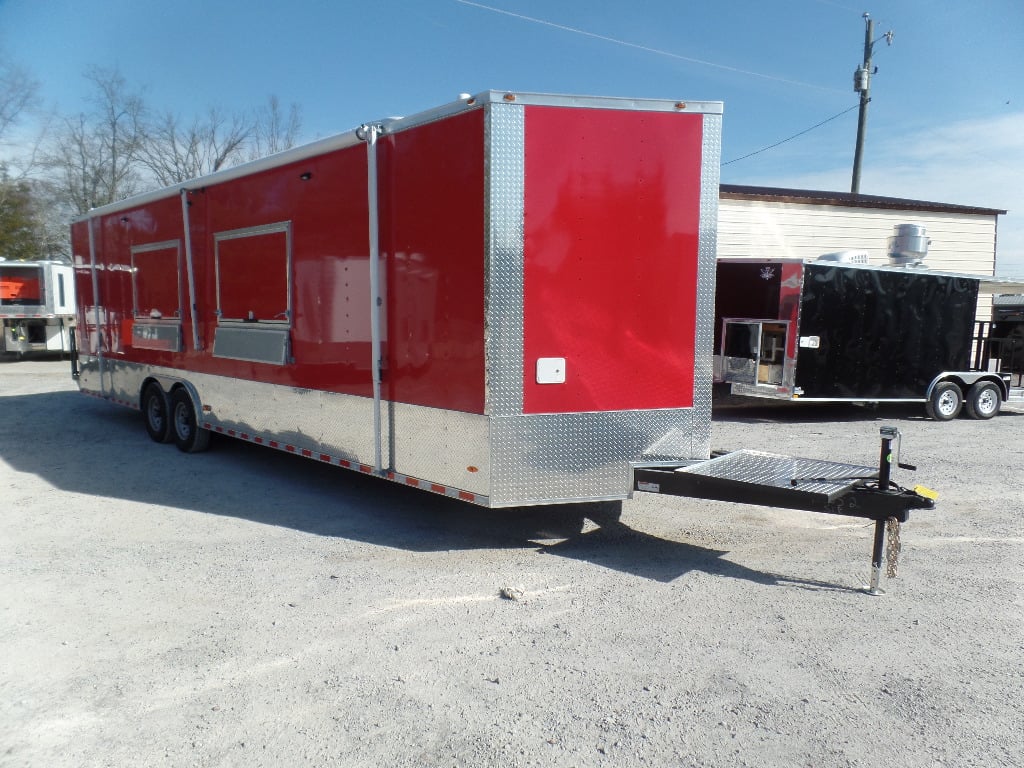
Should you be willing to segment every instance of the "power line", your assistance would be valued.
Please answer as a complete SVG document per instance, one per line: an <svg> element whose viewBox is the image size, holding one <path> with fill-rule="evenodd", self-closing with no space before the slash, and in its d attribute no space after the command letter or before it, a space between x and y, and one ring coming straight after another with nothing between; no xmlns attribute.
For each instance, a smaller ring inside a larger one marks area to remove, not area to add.
<svg viewBox="0 0 1024 768"><path fill-rule="evenodd" d="M779 146L807 133L860 107L859 101L858 103L845 110L791 136L787 138L738 158L722 163L722 167L748 158Z"/></svg>
<svg viewBox="0 0 1024 768"><path fill-rule="evenodd" d="M521 20L596 39L679 60L732 72L817 90L841 93L846 93L834 88L798 81L685 56L671 52L603 35L494 7L469 0L455 0L455 2L515 18Z"/></svg>
<svg viewBox="0 0 1024 768"><path fill-rule="evenodd" d="M828 0L811 0L814 2L852 12L860 14L861 9L856 8Z"/></svg>

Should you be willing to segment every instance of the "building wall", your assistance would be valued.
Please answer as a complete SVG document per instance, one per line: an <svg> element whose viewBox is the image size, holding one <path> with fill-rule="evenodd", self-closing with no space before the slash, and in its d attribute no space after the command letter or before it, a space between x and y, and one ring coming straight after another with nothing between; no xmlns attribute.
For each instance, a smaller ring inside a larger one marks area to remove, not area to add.
<svg viewBox="0 0 1024 768"><path fill-rule="evenodd" d="M823 254L846 250L867 251L870 264L883 265L887 263L888 238L892 235L896 224L909 223L925 226L930 242L926 263L932 270L992 275L995 267L996 233L996 215L885 209L774 201L722 198L719 207L718 258L754 257L780 257L814 259ZM979 297L978 318L986 320L991 318L991 299L983 294Z"/></svg>

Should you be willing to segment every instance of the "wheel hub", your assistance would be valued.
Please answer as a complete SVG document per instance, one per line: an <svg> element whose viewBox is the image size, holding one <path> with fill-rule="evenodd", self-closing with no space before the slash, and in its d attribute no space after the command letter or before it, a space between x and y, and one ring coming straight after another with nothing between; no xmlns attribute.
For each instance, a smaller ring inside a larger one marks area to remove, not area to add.
<svg viewBox="0 0 1024 768"><path fill-rule="evenodd" d="M186 440L189 438L191 431L186 410L183 406L179 405L176 409L175 414L175 422L176 430L180 438Z"/></svg>
<svg viewBox="0 0 1024 768"><path fill-rule="evenodd" d="M940 397L937 405L940 412L946 415L952 414L955 410L957 402L957 399L953 393L949 392L945 392Z"/></svg>

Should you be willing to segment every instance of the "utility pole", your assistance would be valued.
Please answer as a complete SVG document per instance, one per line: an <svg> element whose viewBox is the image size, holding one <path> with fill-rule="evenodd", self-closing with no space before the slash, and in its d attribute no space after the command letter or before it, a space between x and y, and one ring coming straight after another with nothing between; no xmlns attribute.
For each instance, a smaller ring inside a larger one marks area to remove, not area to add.
<svg viewBox="0 0 1024 768"><path fill-rule="evenodd" d="M866 130L868 105L870 101L870 81L877 68L872 68L872 55L874 44L883 38L873 41L874 29L874 22L869 15L866 11L863 15L865 22L864 62L854 73L854 90L860 93L860 100L858 126L851 187L851 191L854 195L859 193L862 159ZM892 44L894 33L891 29L883 35L888 45Z"/></svg>

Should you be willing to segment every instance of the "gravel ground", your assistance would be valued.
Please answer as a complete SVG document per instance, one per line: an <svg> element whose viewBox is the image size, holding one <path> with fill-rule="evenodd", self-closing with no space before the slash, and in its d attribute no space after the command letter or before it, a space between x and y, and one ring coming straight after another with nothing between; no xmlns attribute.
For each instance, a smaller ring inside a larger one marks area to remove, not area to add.
<svg viewBox="0 0 1024 768"><path fill-rule="evenodd" d="M639 494L623 506L622 525L603 528L567 511L491 512L229 439L215 440L208 454L187 455L149 441L137 413L77 394L62 361L0 363L0 766L749 766L1024 766L1024 411L1006 412L990 422L929 422L914 408L799 407L716 411L713 444L870 464L877 461L879 426L894 423L903 431L903 459L921 467L896 481L934 487L942 494L935 511L917 512L904 528L900 575L878 599L857 591L869 572L872 525L854 519Z"/></svg>

